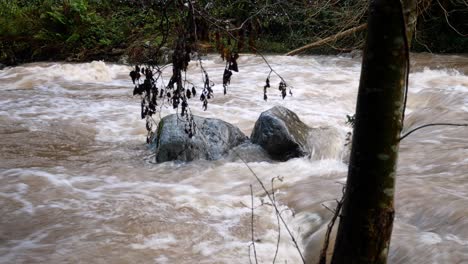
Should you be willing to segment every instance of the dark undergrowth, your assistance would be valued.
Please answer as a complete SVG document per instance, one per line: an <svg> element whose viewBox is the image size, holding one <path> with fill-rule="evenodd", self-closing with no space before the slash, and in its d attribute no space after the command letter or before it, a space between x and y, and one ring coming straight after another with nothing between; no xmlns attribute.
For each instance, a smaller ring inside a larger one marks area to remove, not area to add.
<svg viewBox="0 0 468 264"><path fill-rule="evenodd" d="M163 41L161 36L166 35L162 30L169 30L167 43L176 38L175 31L160 23L174 24L180 13L176 10L161 10L162 3L170 1L143 0L0 0L0 64L11 65L34 61L85 61L96 60L117 61L126 55L130 64L144 56L145 47L158 45ZM249 42L241 52L247 52L257 49L267 53L283 53L319 39L359 25L365 22L367 2L358 0L326 1L286 1L282 0L261 2L255 1L206 1L197 1L199 18L197 32L200 51L216 51L216 33L221 25L228 25L237 32L237 37L244 38ZM438 53L468 53L468 25L465 18L468 14L465 1L459 0L436 1L429 0L421 0L416 35L413 44L413 51L428 51ZM360 32L321 47L308 51L312 53L329 54L344 52L362 48L365 32ZM208 14L210 18L203 20Z"/></svg>

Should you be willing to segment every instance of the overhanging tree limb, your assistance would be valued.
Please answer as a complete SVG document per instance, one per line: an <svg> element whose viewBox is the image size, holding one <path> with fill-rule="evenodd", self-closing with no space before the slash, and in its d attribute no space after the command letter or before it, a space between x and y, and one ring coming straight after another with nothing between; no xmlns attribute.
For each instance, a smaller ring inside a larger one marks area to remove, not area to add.
<svg viewBox="0 0 468 264"><path fill-rule="evenodd" d="M336 34L314 42L301 47L285 54L287 56L291 56L296 55L305 51L309 49L318 47L339 39L357 32L359 32L367 28L367 24L362 24L362 25L340 32Z"/></svg>

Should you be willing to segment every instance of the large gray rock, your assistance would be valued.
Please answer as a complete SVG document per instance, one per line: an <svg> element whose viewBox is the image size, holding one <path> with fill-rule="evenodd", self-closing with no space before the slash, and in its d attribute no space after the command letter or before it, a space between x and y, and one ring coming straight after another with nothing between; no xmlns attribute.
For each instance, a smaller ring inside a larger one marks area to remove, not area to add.
<svg viewBox="0 0 468 264"><path fill-rule="evenodd" d="M296 114L288 109L281 106L276 106L262 113L256 123L251 135L251 142L260 145L273 159L284 161L293 158L307 156L313 159L341 159L345 142L343 133L332 127L316 127L312 128L302 122Z"/></svg>
<svg viewBox="0 0 468 264"><path fill-rule="evenodd" d="M291 158L304 156L310 154L310 151L308 145L308 140L310 128L300 120L296 114L288 109L281 106L276 106L262 113L256 123L251 135L251 139L252 143L261 145L270 155L273 159L280 160L287 160Z"/></svg>
<svg viewBox="0 0 468 264"><path fill-rule="evenodd" d="M200 159L213 160L219 159L233 148L245 142L247 138L238 128L224 121L218 119L206 118L194 116L194 120L196 125L196 131L193 137L189 138L185 131L185 127L186 123L182 120L178 120L177 115L173 114L165 117L160 121L156 135L155 141L157 149L156 154L156 158L157 162L162 162L174 160L189 161Z"/></svg>

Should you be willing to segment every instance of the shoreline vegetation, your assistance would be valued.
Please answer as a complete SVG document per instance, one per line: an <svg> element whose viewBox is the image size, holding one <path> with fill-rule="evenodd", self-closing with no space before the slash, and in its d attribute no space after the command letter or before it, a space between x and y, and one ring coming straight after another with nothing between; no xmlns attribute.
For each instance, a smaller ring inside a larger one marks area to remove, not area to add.
<svg viewBox="0 0 468 264"><path fill-rule="evenodd" d="M172 44L176 38L182 14L179 9L160 9L162 1L136 0L121 0L117 1L103 0L0 0L0 64L11 66L27 62L48 61L85 62L95 60L104 60L110 62L122 62L122 58L126 58L126 63L137 63L144 58L152 47L162 47L166 50L172 49ZM217 52L219 41L219 27L216 23L220 21L231 26L236 37L249 44L242 47L237 46L239 52L248 53L258 50L270 54L284 54L312 43L319 43L328 38L332 40L303 51L303 54L339 54L362 48L366 30L343 34L348 30L358 27L367 19L367 2L358 0L326 1L310 1L272 1L268 3L257 3L253 1L198 1L200 15L211 15L208 19L197 18L197 47L200 52L205 53ZM418 4L419 13L412 51L417 52L448 53L468 53L468 41L466 24L464 19L468 13L464 2L460 0L448 0L444 1L420 0ZM226 47L233 44L223 38Z"/></svg>

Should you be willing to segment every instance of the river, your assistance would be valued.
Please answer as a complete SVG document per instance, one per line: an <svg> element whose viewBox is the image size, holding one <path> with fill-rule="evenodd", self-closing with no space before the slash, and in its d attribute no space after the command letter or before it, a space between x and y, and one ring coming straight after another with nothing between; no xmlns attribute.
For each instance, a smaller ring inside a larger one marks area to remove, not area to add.
<svg viewBox="0 0 468 264"><path fill-rule="evenodd" d="M277 247L278 229L277 219L271 206L262 203L262 190L247 166L233 154L217 161L173 162L154 164L154 154L145 145L146 125L140 118L140 102L133 95L128 66L98 62L75 64L45 62L28 64L0 71L0 263L249 263L249 246L251 242L251 184L254 192L254 226L256 252L259 263L271 263ZM313 127L327 126L335 128L339 133L322 138L320 144L327 150L318 149L312 159L298 158L283 162L274 162L261 157L248 157L248 164L269 189L273 177L281 176L283 181L274 181L275 196L283 216L307 259L312 263L319 253L325 229L332 214L324 205L334 209L336 199L340 198L347 171L345 137L351 128L345 124L346 115L354 113L360 70L361 58L348 56L307 56L299 57L267 56L268 61L292 88L293 95L282 100L277 87L279 79L272 75L268 102L263 101L263 88L269 69L259 56L244 55L239 58L239 73L233 74L227 95L223 95L221 82L225 63L215 56L204 57L203 64L213 80L215 96L205 112L197 99L190 104L195 115L219 118L237 125L246 135L250 134L260 113L276 105L282 105L296 112L304 122ZM439 126L423 129L410 135L401 142L396 191L396 214L388 263L468 263L468 128ZM408 106L404 132L424 124L436 122L468 123L468 57L463 55L413 54L409 86ZM276 263L301 263L300 256L282 225L281 238ZM189 79L200 85L200 67L191 62L188 73ZM168 107L163 113L172 113Z"/></svg>

